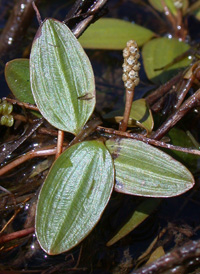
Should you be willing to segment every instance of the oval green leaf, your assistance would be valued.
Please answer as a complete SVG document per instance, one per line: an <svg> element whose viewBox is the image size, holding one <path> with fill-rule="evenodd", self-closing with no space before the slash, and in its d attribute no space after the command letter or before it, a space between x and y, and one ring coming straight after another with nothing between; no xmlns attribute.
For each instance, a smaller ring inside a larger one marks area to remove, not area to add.
<svg viewBox="0 0 200 274"><path fill-rule="evenodd" d="M81 43L84 48L93 49L100 49L123 50L126 45L127 41L133 39L137 42L138 46L141 46L154 36L155 34L150 30L140 26L123 20L110 18L104 18L98 20L85 31L83 35L79 38L79 42Z"/></svg>
<svg viewBox="0 0 200 274"><path fill-rule="evenodd" d="M136 209L128 221L116 234L107 244L107 246L111 246L112 245L124 237L132 231L142 223L145 219L149 217L149 216L158 206L161 200L159 199L149 199L148 197L148 199L142 202Z"/></svg>
<svg viewBox="0 0 200 274"><path fill-rule="evenodd" d="M65 24L53 19L47 19L42 24L37 33L32 46L30 61L30 75L32 92L36 103L41 113L48 122L57 128L72 133L76 135L85 124L93 112L95 105L95 88L93 71L89 60L83 49L78 41L67 26Z"/></svg>
<svg viewBox="0 0 200 274"><path fill-rule="evenodd" d="M16 98L22 102L26 102L28 103L35 104L35 102L32 93L30 83L29 59L25 59L21 58L22 59L15 59L11 61L8 62L5 67L5 77L8 85L10 89Z"/></svg>
<svg viewBox="0 0 200 274"><path fill-rule="evenodd" d="M173 197L181 194L192 188L194 184L194 178L187 168L167 154L156 148L138 140L128 139L117 139L113 140L107 140L106 145L114 159L114 162L116 174L116 179L115 190L122 193L150 197Z"/></svg>
<svg viewBox="0 0 200 274"><path fill-rule="evenodd" d="M36 232L37 238L41 246L48 254L55 255L66 251L72 248L82 241L92 230L100 218L109 200L113 189L114 181L114 171L113 162L110 154L102 142L98 141L87 141L75 145L66 150L56 161L53 165L40 192L39 197L36 214Z"/></svg>
<svg viewBox="0 0 200 274"><path fill-rule="evenodd" d="M180 56L184 53L190 48L188 44L181 42L176 39L161 38L157 38L150 41L145 44L142 50L142 54L144 65L145 70L148 78L155 83L164 83L167 81L177 73L179 69L182 69L190 64L191 60L187 57L169 66L168 65L172 63L174 59Z"/></svg>

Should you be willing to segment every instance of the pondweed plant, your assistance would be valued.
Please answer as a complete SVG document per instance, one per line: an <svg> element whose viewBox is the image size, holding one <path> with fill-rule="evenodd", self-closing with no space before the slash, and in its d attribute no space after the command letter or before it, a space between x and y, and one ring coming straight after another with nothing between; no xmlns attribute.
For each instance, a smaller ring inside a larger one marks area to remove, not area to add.
<svg viewBox="0 0 200 274"><path fill-rule="evenodd" d="M113 190L126 194L137 195L147 197L170 197L179 195L194 187L194 178L187 168L164 152L141 141L125 138L104 138L88 140L79 142L76 138L91 116L94 110L96 101L94 76L90 62L82 47L70 30L65 24L54 19L46 19L39 28L33 42L30 58L30 79L32 95L31 100L34 100L42 116L52 125L60 131L72 133L75 137L76 143L65 150L56 160L53 164L41 189L38 199L36 214L35 227L37 238L43 250L52 255L58 254L69 250L81 242L92 230L99 220L110 199ZM139 66L133 59L129 65L131 73L122 77L127 84L127 76L135 83L130 88L126 85L126 90L133 92L134 85L138 83L138 74ZM131 222L132 227L119 232L108 244L109 246L125 235L148 216L141 213L139 221L134 225L134 214ZM16 60L7 64L6 71L6 77L11 90L13 81L13 69L20 64L21 60ZM156 208L160 199L146 200L141 207L145 207L150 214ZM134 50L133 56L139 57L138 49ZM29 60L22 60L27 68ZM124 131L130 121L126 119ZM129 117L131 105L129 101L128 115Z"/></svg>

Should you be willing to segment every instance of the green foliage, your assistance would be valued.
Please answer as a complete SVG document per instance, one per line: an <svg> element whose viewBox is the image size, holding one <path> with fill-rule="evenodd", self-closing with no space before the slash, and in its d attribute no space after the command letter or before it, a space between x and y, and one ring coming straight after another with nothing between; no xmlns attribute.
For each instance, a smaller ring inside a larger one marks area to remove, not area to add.
<svg viewBox="0 0 200 274"><path fill-rule="evenodd" d="M187 168L163 152L151 146L139 141L126 139L108 139L105 146L101 140L86 141L71 146L59 156L52 166L39 195L36 214L36 234L41 247L49 254L58 254L69 250L81 242L90 232L98 222L110 198L113 188L119 192L133 195L153 197L170 197L179 195L190 189L194 183L193 177ZM188 45L175 39L159 38L146 42L156 35L151 31L140 26L122 20L105 18L101 19L91 26L78 41L65 24L53 19L47 19L41 25L37 33L32 46L30 60L30 77L29 75L29 60L15 60L8 63L5 72L7 81L13 93L19 100L36 103L41 113L48 122L58 129L77 135L85 125L92 114L95 106L95 87L93 71L89 60L80 43L87 48L112 49L123 49L128 39L135 39L139 45L145 44L142 52L145 70L149 79L156 83L167 81L175 71L188 65L190 61L184 60L171 65L175 58L189 49ZM126 225L108 242L109 246L123 237L147 218L152 211L157 207L159 200L147 200L138 207ZM141 99L133 102L129 122L130 127L137 125L146 129L147 133L151 132L154 124L151 112L148 107L145 100ZM116 115L112 114L117 122L122 119L122 114ZM33 97L29 94L31 89ZM7 110L6 115L10 115Z"/></svg>
<svg viewBox="0 0 200 274"><path fill-rule="evenodd" d="M116 179L115 190L127 194L150 197L170 197L179 195L192 188L194 184L194 178L187 168L177 161L172 158L167 154L156 148L137 140L127 139L111 139L106 141L106 145L114 159L114 162L116 174Z"/></svg>
<svg viewBox="0 0 200 274"><path fill-rule="evenodd" d="M40 192L36 217L36 231L38 240L42 248L49 254L56 254L64 252L70 249L79 243L82 239L86 237L96 224L100 218L110 198L114 183L114 171L112 158L105 146L99 141L87 141L75 145L66 150L56 161L53 165Z"/></svg>
<svg viewBox="0 0 200 274"><path fill-rule="evenodd" d="M181 42L176 39L161 38L157 38L150 41L145 44L142 50L142 54L144 65L145 70L148 78L155 83L164 83L177 73L177 71L187 66L192 62L187 57L182 60L179 60L173 64L174 59L180 56L184 53L190 48L188 44Z"/></svg>
<svg viewBox="0 0 200 274"><path fill-rule="evenodd" d="M22 59L15 59L7 63L5 69L5 77L8 85L10 89L16 98L21 101L33 104L35 103L32 93L30 83L29 59L24 59L20 58Z"/></svg>
<svg viewBox="0 0 200 274"><path fill-rule="evenodd" d="M93 49L105 49L122 50L125 46L127 41L133 39L137 42L138 46L141 46L154 36L155 34L150 30L140 26L123 20L110 18L104 18L100 19L88 28L83 35L79 38L79 42L81 43L84 48Z"/></svg>
<svg viewBox="0 0 200 274"><path fill-rule="evenodd" d="M76 38L65 24L53 19L47 19L41 25L35 37L32 47L30 59L30 75L32 92L36 103L41 113L49 123L61 130L77 134L85 124L90 117L94 109L95 103L95 88L93 71L89 60Z"/></svg>

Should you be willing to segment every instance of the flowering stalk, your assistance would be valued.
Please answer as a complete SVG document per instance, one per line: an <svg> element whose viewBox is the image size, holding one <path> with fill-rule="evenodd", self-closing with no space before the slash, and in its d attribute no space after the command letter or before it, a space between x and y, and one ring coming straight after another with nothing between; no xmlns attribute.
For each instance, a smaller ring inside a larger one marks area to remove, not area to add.
<svg viewBox="0 0 200 274"><path fill-rule="evenodd" d="M123 52L124 62L122 68L123 66L123 73L122 80L124 81L124 85L126 89L126 99L124 115L123 119L120 124L119 130L122 131L126 131L130 113L133 99L134 95L134 89L139 83L139 75L140 63L138 60L140 56L137 44L134 40L131 40L127 42L127 46L124 48Z"/></svg>

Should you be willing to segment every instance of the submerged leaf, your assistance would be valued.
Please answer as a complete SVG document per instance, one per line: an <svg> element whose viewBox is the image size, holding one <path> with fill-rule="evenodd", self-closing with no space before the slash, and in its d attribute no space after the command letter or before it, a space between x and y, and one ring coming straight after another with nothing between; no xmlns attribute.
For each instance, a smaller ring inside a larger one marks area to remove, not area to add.
<svg viewBox="0 0 200 274"><path fill-rule="evenodd" d="M178 61L171 65L175 58L180 57L184 53L190 48L188 44L181 42L176 39L170 39L163 37L165 38L157 38L150 41L145 44L142 50L142 54L144 65L145 70L148 78L155 83L164 83L177 73L178 69L181 69L187 66L191 63L191 60L187 58L187 57Z"/></svg>
<svg viewBox="0 0 200 274"><path fill-rule="evenodd" d="M149 259L146 263L146 265L152 263L161 257L165 255L165 252L162 246L160 246L156 248L151 255Z"/></svg>
<svg viewBox="0 0 200 274"><path fill-rule="evenodd" d="M172 14L176 15L177 13L177 9L174 4L175 2L174 0L165 0L164 2ZM164 7L163 9L162 1L154 0L148 0L153 7L157 10L161 12L164 12ZM183 3L183 6L182 9L184 13L187 9L189 4L188 0L182 0L181 2ZM177 2L179 1L175 1Z"/></svg>
<svg viewBox="0 0 200 274"><path fill-rule="evenodd" d="M151 111L151 110L147 104L146 100L144 99L141 99L133 101L130 114L130 119L131 119L136 121L136 125L138 125L143 128L146 129L147 133L149 133L153 130L154 124L153 117Z"/></svg>
<svg viewBox="0 0 200 274"><path fill-rule="evenodd" d="M87 121L93 112L95 105L95 88L93 71L89 60L83 49L78 41L67 26L65 24L53 19L47 19L42 24L37 33L34 41L32 47L30 59L30 74L32 91L36 103L41 113L48 122L59 129L76 134L77 134ZM83 99L86 95L87 99Z"/></svg>
<svg viewBox="0 0 200 274"><path fill-rule="evenodd" d="M129 118L128 123L128 127L135 127L137 126L142 128L146 130L147 132L147 134L151 132L153 128L154 124L154 122L152 114L150 108L149 108L145 99L141 99L133 101ZM108 120L108 121L120 123L123 119L123 115L124 111L123 109L119 109L121 110L111 112L105 115L104 114L104 119Z"/></svg>
<svg viewBox="0 0 200 274"><path fill-rule="evenodd" d="M110 18L102 18L89 27L79 39L80 42L84 48L95 49L105 49L122 50L125 46L128 41L133 39L137 42L138 46L141 46L154 36L155 34L150 30L140 26L123 20Z"/></svg>
<svg viewBox="0 0 200 274"><path fill-rule="evenodd" d="M145 219L149 217L149 216L158 206L160 202L160 199L155 199L151 198L153 199L148 199L141 203L136 209L133 214L128 221L117 233L107 244L107 246L111 246L112 245L128 234L141 224Z"/></svg>
<svg viewBox="0 0 200 274"><path fill-rule="evenodd" d="M170 139L170 143L176 146L180 146L183 147L200 149L200 145L199 147L197 143L197 147L195 147L194 142L193 143L194 137L190 134L192 133L187 132L187 133L182 130L175 127L168 132L168 135ZM200 157L197 155L195 155L178 151L171 150L169 153L172 157L176 158L177 160L181 162L185 165L193 172L197 172L199 169L200 161Z"/></svg>
<svg viewBox="0 0 200 274"><path fill-rule="evenodd" d="M38 240L42 248L49 254L58 254L67 251L82 241L90 232L94 227L100 218L110 198L114 183L114 171L113 162L110 154L102 142L98 141L87 141L75 145L66 150L56 161L53 165L40 192L37 208L36 217L36 232Z"/></svg>
<svg viewBox="0 0 200 274"><path fill-rule="evenodd" d="M32 93L30 83L29 59L25 59L21 58L22 59L15 59L7 63L5 69L5 77L8 85L10 89L16 98L22 102L25 102L33 104L35 103Z"/></svg>
<svg viewBox="0 0 200 274"><path fill-rule="evenodd" d="M106 145L114 159L114 162L116 174L116 179L115 190L122 193L150 197L170 197L180 195L193 187L194 183L194 178L187 168L167 154L158 149L143 142L131 139L117 139L113 140L107 140Z"/></svg>

